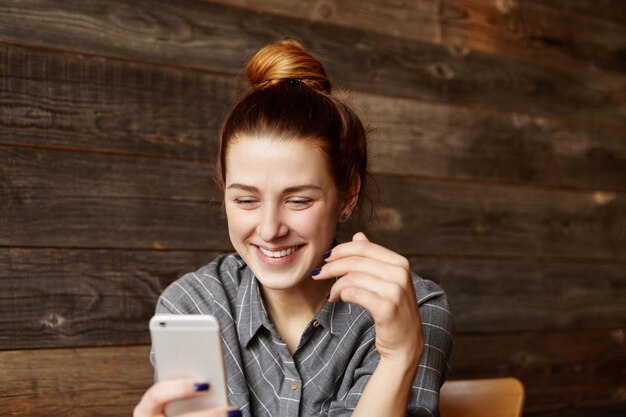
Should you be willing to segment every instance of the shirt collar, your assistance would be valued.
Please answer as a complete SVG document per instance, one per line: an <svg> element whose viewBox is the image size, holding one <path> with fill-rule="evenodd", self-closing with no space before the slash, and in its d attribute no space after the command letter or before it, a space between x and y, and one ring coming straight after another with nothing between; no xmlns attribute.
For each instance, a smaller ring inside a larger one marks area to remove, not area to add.
<svg viewBox="0 0 626 417"><path fill-rule="evenodd" d="M345 335L353 321L352 317L356 314L358 315L364 309L357 305L347 304L340 300L336 302L325 302L318 313L313 320L317 320L321 326L328 330L333 336L341 336Z"/></svg>
<svg viewBox="0 0 626 417"><path fill-rule="evenodd" d="M238 304L241 306L240 311L241 316L237 328L240 342L242 346L247 346L252 338L257 334L261 327L265 327L269 330L272 326L260 295L260 290L258 281L250 269L246 267L246 272L244 275L245 285L240 286L238 297Z"/></svg>

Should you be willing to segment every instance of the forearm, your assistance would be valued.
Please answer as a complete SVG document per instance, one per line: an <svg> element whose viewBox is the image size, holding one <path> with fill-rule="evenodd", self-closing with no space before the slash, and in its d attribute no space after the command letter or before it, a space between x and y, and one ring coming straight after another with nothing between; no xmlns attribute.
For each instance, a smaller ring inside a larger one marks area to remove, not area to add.
<svg viewBox="0 0 626 417"><path fill-rule="evenodd" d="M405 364L395 363L388 360L381 359L376 369L372 375L360 399L352 417L378 417L382 416L391 417L405 417L406 415L408 402L411 394L411 389L419 364L419 355L417 359Z"/></svg>

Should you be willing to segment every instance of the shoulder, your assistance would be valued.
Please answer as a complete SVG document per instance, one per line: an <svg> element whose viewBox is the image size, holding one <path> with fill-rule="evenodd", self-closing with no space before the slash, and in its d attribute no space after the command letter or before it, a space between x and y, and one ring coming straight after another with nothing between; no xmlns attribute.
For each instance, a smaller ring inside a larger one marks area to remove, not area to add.
<svg viewBox="0 0 626 417"><path fill-rule="evenodd" d="M412 276L413 284L417 300L420 307L425 304L448 305L447 295L441 286L434 282L423 278L412 271Z"/></svg>
<svg viewBox="0 0 626 417"><path fill-rule="evenodd" d="M157 305L157 312L180 314L211 314L215 303L227 302L232 298L236 298L237 291L248 267L236 252L219 256L207 264L195 271L185 274L167 287L160 296Z"/></svg>
<svg viewBox="0 0 626 417"><path fill-rule="evenodd" d="M420 311L420 315L424 330L429 336L436 337L438 344L445 346L447 351L451 350L454 343L454 319L450 305L445 291L435 282L422 278L413 272L413 282Z"/></svg>

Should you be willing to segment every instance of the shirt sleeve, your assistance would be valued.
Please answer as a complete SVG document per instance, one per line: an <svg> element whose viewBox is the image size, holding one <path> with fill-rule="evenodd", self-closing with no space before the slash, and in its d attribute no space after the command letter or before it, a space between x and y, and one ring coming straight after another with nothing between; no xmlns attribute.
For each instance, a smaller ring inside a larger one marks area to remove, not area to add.
<svg viewBox="0 0 626 417"><path fill-rule="evenodd" d="M424 349L416 376L411 389L411 394L407 410L407 416L414 417L439 417L439 391L445 380L449 367L453 346L454 322L447 299L446 294L434 283L417 278L414 282L421 316L424 341ZM360 366L355 372L352 386L346 395L332 402L329 409L328 417L346 417L351 415L363 393L369 379L374 372L380 360L380 356L373 341Z"/></svg>

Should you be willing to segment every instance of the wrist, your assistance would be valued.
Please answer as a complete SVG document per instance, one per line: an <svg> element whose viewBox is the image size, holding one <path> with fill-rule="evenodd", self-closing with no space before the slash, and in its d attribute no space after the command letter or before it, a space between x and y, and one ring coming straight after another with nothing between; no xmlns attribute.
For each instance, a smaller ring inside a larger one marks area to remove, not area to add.
<svg viewBox="0 0 626 417"><path fill-rule="evenodd" d="M380 363L387 367L388 366L402 372L413 373L417 370L424 350L423 345L404 351L389 353L381 353Z"/></svg>

